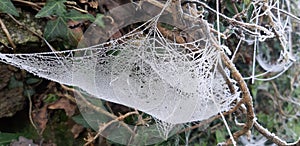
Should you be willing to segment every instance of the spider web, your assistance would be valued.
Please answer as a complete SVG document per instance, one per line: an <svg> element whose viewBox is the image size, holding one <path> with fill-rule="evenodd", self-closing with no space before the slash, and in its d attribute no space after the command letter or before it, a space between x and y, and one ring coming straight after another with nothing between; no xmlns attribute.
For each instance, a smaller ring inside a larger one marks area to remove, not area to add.
<svg viewBox="0 0 300 146"><path fill-rule="evenodd" d="M162 129L163 135L166 135L175 124L204 120L221 112L227 111L235 104L231 103L239 97L238 87L233 83L234 91L231 91L230 87L226 82L226 78L233 82L229 77L229 72L225 70L220 62L220 51L215 45L215 39L210 35L208 23L202 19L196 22L199 24L188 27L198 31L200 35L194 35L192 41L181 43L166 37L160 32L157 25L161 14L160 13L133 31L117 39L104 43L84 48L72 50L52 52L25 54L4 54L0 53L0 60L26 70L36 75L53 81L72 86L78 87L90 94L107 101L117 103L140 110L154 117L158 122L158 128Z"/></svg>

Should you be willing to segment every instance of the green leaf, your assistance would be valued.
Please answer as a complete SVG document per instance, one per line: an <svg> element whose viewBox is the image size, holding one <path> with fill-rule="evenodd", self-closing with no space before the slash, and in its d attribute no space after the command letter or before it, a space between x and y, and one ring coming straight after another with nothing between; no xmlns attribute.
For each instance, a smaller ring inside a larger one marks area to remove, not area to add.
<svg viewBox="0 0 300 146"><path fill-rule="evenodd" d="M231 17L236 14L235 10L233 5L235 4L230 0L227 0L226 3L226 8L229 12Z"/></svg>
<svg viewBox="0 0 300 146"><path fill-rule="evenodd" d="M73 116L72 118L76 123L81 125L87 128L92 128L90 126L81 114L79 115Z"/></svg>
<svg viewBox="0 0 300 146"><path fill-rule="evenodd" d="M24 91L24 95L27 97L31 97L32 96L36 93L34 89L25 89Z"/></svg>
<svg viewBox="0 0 300 146"><path fill-rule="evenodd" d="M44 101L42 102L48 103L52 103L58 100L59 98L60 97L54 94L48 94L46 98L42 100Z"/></svg>
<svg viewBox="0 0 300 146"><path fill-rule="evenodd" d="M65 12L66 14L66 5L65 7L64 2L66 2L66 0L49 0L46 4L38 13L35 17L37 18L46 17L53 15L55 15L62 16Z"/></svg>
<svg viewBox="0 0 300 146"><path fill-rule="evenodd" d="M67 23L62 17L58 17L56 20L52 20L48 21L44 31L44 37L48 40L50 41L55 39L57 38L66 39L68 34L68 28Z"/></svg>
<svg viewBox="0 0 300 146"><path fill-rule="evenodd" d="M57 19L48 21L44 31L44 37L49 41L51 41L59 39L59 38L63 40L69 44L70 45L77 45L77 44L80 39L82 35L82 31L72 31L68 26L66 19L63 17L57 17Z"/></svg>
<svg viewBox="0 0 300 146"><path fill-rule="evenodd" d="M217 130L216 133L216 139L218 143L224 142L225 140L225 135L224 137L225 134L223 130Z"/></svg>
<svg viewBox="0 0 300 146"><path fill-rule="evenodd" d="M0 131L0 144L1 146L4 145L8 145L13 141L11 140L15 140L18 139L19 135L18 134L10 133L1 133Z"/></svg>
<svg viewBox="0 0 300 146"><path fill-rule="evenodd" d="M99 26L103 28L105 27L103 20L104 15L102 14L97 14L96 16L96 20L93 22L95 23Z"/></svg>
<svg viewBox="0 0 300 146"><path fill-rule="evenodd" d="M251 2L251 0L244 0L244 3L247 8Z"/></svg>
<svg viewBox="0 0 300 146"><path fill-rule="evenodd" d="M219 23L220 31L220 32L224 32L226 30L226 26L223 26L225 25L221 22ZM216 21L214 24L214 28L217 29L217 27L218 23Z"/></svg>
<svg viewBox="0 0 300 146"><path fill-rule="evenodd" d="M15 16L19 16L17 9L14 7L13 3L9 0L0 0L0 12L2 12L14 15Z"/></svg>
<svg viewBox="0 0 300 146"><path fill-rule="evenodd" d="M251 18L254 10L254 6L252 5L250 5L247 12L247 21L250 21Z"/></svg>
<svg viewBox="0 0 300 146"><path fill-rule="evenodd" d="M21 87L23 87L23 82L16 80L16 78L15 77L11 77L10 81L8 85L8 88L11 89Z"/></svg>
<svg viewBox="0 0 300 146"><path fill-rule="evenodd" d="M122 52L119 50L108 50L106 53L107 56L112 55L112 56L116 56L120 54Z"/></svg>
<svg viewBox="0 0 300 146"><path fill-rule="evenodd" d="M95 21L95 17L93 15L89 14L83 14L77 11L72 9L73 10L71 10L64 16L66 19L75 20L73 21L84 20L89 20L93 22Z"/></svg>
<svg viewBox="0 0 300 146"><path fill-rule="evenodd" d="M39 78L29 78L27 79L26 80L26 84L35 84L41 81L41 79Z"/></svg>

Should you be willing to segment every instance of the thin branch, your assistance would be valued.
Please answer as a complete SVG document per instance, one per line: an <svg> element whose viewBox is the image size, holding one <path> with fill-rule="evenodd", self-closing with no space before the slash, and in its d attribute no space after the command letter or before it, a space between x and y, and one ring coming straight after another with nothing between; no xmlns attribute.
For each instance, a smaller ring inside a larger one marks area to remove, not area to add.
<svg viewBox="0 0 300 146"><path fill-rule="evenodd" d="M281 11L280 12L285 14L293 18L294 19L296 19L300 24L300 18L299 18L296 16L284 10L280 9L276 8L278 7L270 6L273 10L274 9Z"/></svg>
<svg viewBox="0 0 300 146"><path fill-rule="evenodd" d="M238 131L233 134L234 139L238 139L238 137L247 133L253 126L255 116L253 107L252 98L252 97L246 83L245 82L242 77L238 70L237 70L235 66L230 60L227 55L223 52L222 51L221 56L223 61L225 65L230 71L232 75L232 77L236 80L238 85L239 85L240 89L242 92L242 100L246 107L247 113L247 119L245 124L242 129ZM232 144L232 142L230 138L226 143L227 145Z"/></svg>
<svg viewBox="0 0 300 146"><path fill-rule="evenodd" d="M81 104L79 102L81 101L82 102L92 109L109 117L116 120L117 116L97 106L96 106L88 101L80 92L72 88L66 87L68 86L61 85L65 90L70 91L78 95L81 98L77 98L77 104ZM132 130L126 123L122 122L119 123L126 128L131 134L135 135L134 131L132 131Z"/></svg>
<svg viewBox="0 0 300 146"><path fill-rule="evenodd" d="M19 25L25 28L33 34L35 35L44 41L48 47L49 47L52 52L56 52L56 50L50 45L46 39L36 32L27 27L24 23L22 23L14 18L12 15L8 14L9 17L11 17L11 19L17 23Z"/></svg>
<svg viewBox="0 0 300 146"><path fill-rule="evenodd" d="M69 100L74 103L76 103L76 102L75 98L68 94L57 93L58 96L67 98Z"/></svg>
<svg viewBox="0 0 300 146"><path fill-rule="evenodd" d="M177 132L177 134L191 130L198 128L204 125L206 125L217 119L221 118L221 115L217 114L219 115L216 115L208 119L203 121L200 123L193 126L189 127ZM242 99L241 101L238 102L233 108L226 112L223 112L223 114L224 116L229 115L234 112L238 110L241 106L243 103Z"/></svg>
<svg viewBox="0 0 300 146"><path fill-rule="evenodd" d="M221 13L218 15L222 17L225 19L229 22L233 24L237 24L236 25L245 27L251 29L257 29L261 31L262 31L268 35L269 35L268 38L270 38L274 37L274 33L270 31L266 28L259 25L248 23L242 22L232 18L230 18L225 15ZM213 9L206 4L202 2L198 1L196 1L193 0L189 2L194 2L200 4L206 8L207 9L215 13L217 13L216 10ZM255 34L254 31L253 33Z"/></svg>
<svg viewBox="0 0 300 146"><path fill-rule="evenodd" d="M43 8L41 7L37 4L29 1L19 0L13 0L13 1L25 4L29 5L33 7L35 7L39 9Z"/></svg>
<svg viewBox="0 0 300 146"><path fill-rule="evenodd" d="M8 41L12 47L12 48L16 49L16 45L14 43L8 30L3 22L1 18L0 19L0 24L1 28L5 34L7 38Z"/></svg>
<svg viewBox="0 0 300 146"><path fill-rule="evenodd" d="M83 145L86 146L90 144L95 141L106 128L112 124L116 122L122 121L127 117L131 115L140 114L136 111L133 112L129 112L124 115L122 115L118 117L113 120L112 120L109 122L99 126L99 129L97 133L92 139L88 139L88 142Z"/></svg>
<svg viewBox="0 0 300 146"><path fill-rule="evenodd" d="M174 40L175 37L176 42L182 44L186 43L185 42L184 38L174 32L171 31L163 27L162 27L160 23L158 23L157 26L158 29L162 34L163 35L167 38L171 40Z"/></svg>
<svg viewBox="0 0 300 146"><path fill-rule="evenodd" d="M29 28L23 23L22 23L13 17L12 15L8 14L8 16L20 26L23 27L29 31L33 34L40 38L41 39L43 39L44 41L44 39L41 35L34 31L33 31Z"/></svg>
<svg viewBox="0 0 300 146"><path fill-rule="evenodd" d="M27 95L29 102L29 112L28 113L30 122L39 135L41 134L38 129L38 128L34 122L32 116L32 101L30 96L28 92L27 91Z"/></svg>
<svg viewBox="0 0 300 146"><path fill-rule="evenodd" d="M281 139L274 134L270 132L262 126L261 126L255 119L254 124L255 129L256 129L269 140L276 144L280 146L291 146L295 145L296 146L296 144L300 144L300 137L296 142L292 143L288 143L285 141Z"/></svg>
<svg viewBox="0 0 300 146"><path fill-rule="evenodd" d="M72 8L78 11L83 13L88 14L88 11L86 10L81 9L75 6L67 5L67 7Z"/></svg>

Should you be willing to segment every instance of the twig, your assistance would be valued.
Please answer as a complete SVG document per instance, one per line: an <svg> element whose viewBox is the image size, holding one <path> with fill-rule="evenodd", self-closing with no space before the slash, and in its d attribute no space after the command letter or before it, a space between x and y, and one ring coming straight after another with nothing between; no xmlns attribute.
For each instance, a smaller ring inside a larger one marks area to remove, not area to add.
<svg viewBox="0 0 300 146"><path fill-rule="evenodd" d="M109 122L99 126L99 129L97 133L92 139L88 139L88 142L83 145L86 146L90 144L97 139L100 135L107 127L116 122L122 121L127 117L131 115L140 114L136 111L133 112L129 112L124 115L122 115L118 117L113 120L112 120Z"/></svg>
<svg viewBox="0 0 300 146"><path fill-rule="evenodd" d="M28 116L29 114L29 119L32 125L36 130L39 135L41 134L38 129L33 120L32 115L32 101L30 96L28 92L27 95L29 102L29 111Z"/></svg>
<svg viewBox="0 0 300 146"><path fill-rule="evenodd" d="M75 98L68 94L57 93L58 96L64 97L70 100L71 102L76 103L76 102Z"/></svg>
<svg viewBox="0 0 300 146"><path fill-rule="evenodd" d="M252 100L252 97L246 84L238 70L237 70L235 66L230 60L227 55L223 52L222 51L221 56L223 61L225 65L230 71L232 75L232 77L236 80L238 85L239 85L240 89L242 92L242 100L246 107L247 113L247 119L245 124L242 129L238 131L233 134L234 139L236 139L242 135L246 134L253 126L254 119L255 117ZM232 144L232 143L231 139L228 139L226 143L227 145Z"/></svg>
<svg viewBox="0 0 300 146"><path fill-rule="evenodd" d="M186 43L185 42L184 38L180 36L174 32L171 31L163 27L162 27L160 23L158 23L157 26L158 29L162 34L163 35L167 38L171 40L174 40L175 37L176 42L182 44Z"/></svg>
<svg viewBox="0 0 300 146"><path fill-rule="evenodd" d="M292 146L297 144L300 143L300 137L296 142L292 143L288 143L278 137L274 134L270 132L262 126L261 126L255 119L254 124L255 129L256 129L269 140L270 140L274 143L280 146Z"/></svg>
<svg viewBox="0 0 300 146"><path fill-rule="evenodd" d="M218 34L222 37L220 38L227 39L229 37L224 34L225 33L219 32L213 28L210 28L210 31L218 35Z"/></svg>
<svg viewBox="0 0 300 146"><path fill-rule="evenodd" d="M215 115L217 116L214 116L208 119L203 121L198 124L191 127L186 128L177 132L177 134L178 134L188 131L201 127L205 125L207 125L212 122L215 121L215 120L220 118L222 116L219 115Z"/></svg>
<svg viewBox="0 0 300 146"><path fill-rule="evenodd" d="M34 31L33 31L29 28L23 23L22 23L13 17L12 15L8 14L9 17L19 25L23 27L29 31L33 34L40 38L41 39L43 39L44 41L44 39L41 35Z"/></svg>
<svg viewBox="0 0 300 146"><path fill-rule="evenodd" d="M80 12L87 14L88 12L88 11L81 9L75 6L67 5L66 4L67 7L72 8Z"/></svg>
<svg viewBox="0 0 300 146"><path fill-rule="evenodd" d="M268 35L269 35L268 38L270 38L274 37L274 33L270 31L266 28L259 25L247 23L236 20L232 18L230 18L225 15L221 13L218 14L229 22L233 24L235 24L239 26L241 26L252 29L257 29L261 31L262 31ZM194 2L199 4L203 6L207 9L215 13L217 13L216 10L213 9L206 4L202 2L193 0L188 1L190 2ZM253 33L255 34L254 31Z"/></svg>
<svg viewBox="0 0 300 146"><path fill-rule="evenodd" d="M1 28L4 32L8 40L8 41L12 47L12 48L16 49L16 46L12 40L11 36L9 32L6 27L1 18L0 17L0 22Z"/></svg>
<svg viewBox="0 0 300 146"><path fill-rule="evenodd" d="M82 94L76 90L72 88L70 88L61 84L62 88L64 88L64 89L72 92L76 94L80 97L81 101L82 101L89 107L100 113L101 113L113 119L116 119L117 117L117 116L102 109L103 108L98 107L91 103L82 96L84 95L80 95ZM131 134L135 135L134 131L132 131L132 130L126 123L122 122L119 123L126 128ZM77 98L78 100L77 99L77 104L80 104L79 98Z"/></svg>
<svg viewBox="0 0 300 146"><path fill-rule="evenodd" d="M295 19L300 22L300 18L299 18L296 16L284 10L280 9L276 8L278 7L268 6L271 7L273 9L279 10L281 12Z"/></svg>
<svg viewBox="0 0 300 146"><path fill-rule="evenodd" d="M56 52L56 50L50 45L46 39L36 32L27 27L26 25L22 23L15 19L12 15L8 14L9 17L11 17L11 19L17 23L19 25L25 28L33 34L35 35L44 41L50 49L51 51Z"/></svg>
<svg viewBox="0 0 300 146"><path fill-rule="evenodd" d="M74 1L66 1L65 3L69 5L73 5L76 6L78 4Z"/></svg>
<svg viewBox="0 0 300 146"><path fill-rule="evenodd" d="M108 101L106 101L105 104L107 108L110 113L113 113L113 111L111 107L112 106L110 106Z"/></svg>
<svg viewBox="0 0 300 146"><path fill-rule="evenodd" d="M70 88L66 86L61 84L61 87L68 91L72 92L78 95L82 100L84 102L90 107L92 107L92 109L94 109L99 112L102 113L107 116L114 119L118 116L116 116L106 111L99 107L95 106L91 103L85 99L86 98L82 96L81 93L76 90L72 88Z"/></svg>
<svg viewBox="0 0 300 146"><path fill-rule="evenodd" d="M157 26L159 30L162 34L163 35L167 38L171 39L171 40L175 38L175 41L180 44L184 44L185 42L185 40L179 36L180 37L176 37L174 33L169 31L169 30L163 28L158 24ZM179 133L189 130L194 129L192 128L203 126L201 125L209 123L211 122L218 118L222 117L222 115L217 115L204 122L200 122L202 123L195 126L184 129L178 132ZM220 65L218 65L218 70L219 68L220 73L224 73L225 77L223 76L230 89L231 93L234 94L235 92L235 90L232 84L228 78L226 74L223 69L222 69ZM239 102L234 109L229 112L233 112L239 108L242 102ZM209 31L204 28L205 30L203 31ZM209 34L209 32L207 32L205 33ZM224 112L227 114L230 114L228 113ZM248 132L247 130L245 133ZM222 114L224 115L223 112ZM251 125L250 128L252 127ZM153 2L152 0L151 2Z"/></svg>
<svg viewBox="0 0 300 146"><path fill-rule="evenodd" d="M277 98L278 97L280 100L295 104L296 106L300 106L300 103L297 103L297 102L290 99L287 99L283 97L282 96L279 92L277 86L274 82L275 81L271 81L273 87L275 92ZM281 104L277 104L279 105L279 109L280 113L281 113L285 116L290 117L297 119L297 116L293 115L295 116L287 114L286 114L282 108L282 105ZM278 100L277 103L279 103Z"/></svg>
<svg viewBox="0 0 300 146"><path fill-rule="evenodd" d="M219 118L221 118L221 115L216 115L212 117L206 120L205 120L198 124L193 126L189 127L177 132L177 134L191 130L198 128L204 125L206 125ZM240 108L243 103L243 101L242 100L238 102L233 108L226 112L221 113L225 116L230 114L236 111Z"/></svg>
<svg viewBox="0 0 300 146"><path fill-rule="evenodd" d="M280 42L280 44L284 52L284 55L282 56L286 57L285 53L289 52L288 51L288 48L286 47L290 47L292 46L288 46L287 41L288 43L287 39L283 33L285 33L284 28L283 26L279 31L276 29L274 28L278 28L277 27L281 28L279 24L275 22L273 18L272 17L273 13L272 15L271 11L267 10L270 8L267 7L265 11L267 11L268 15L267 15L270 21L269 23L274 29L274 30L275 34ZM289 57L288 59L290 59Z"/></svg>
<svg viewBox="0 0 300 146"><path fill-rule="evenodd" d="M35 7L39 9L41 9L41 7L37 4L29 1L19 0L13 0L13 1L22 3Z"/></svg>
<svg viewBox="0 0 300 146"><path fill-rule="evenodd" d="M273 87L276 95L277 95L277 97L283 101L284 101L295 104L296 106L300 106L300 103L298 103L295 101L283 98L279 91L278 90L277 85L273 82L275 81L271 81Z"/></svg>

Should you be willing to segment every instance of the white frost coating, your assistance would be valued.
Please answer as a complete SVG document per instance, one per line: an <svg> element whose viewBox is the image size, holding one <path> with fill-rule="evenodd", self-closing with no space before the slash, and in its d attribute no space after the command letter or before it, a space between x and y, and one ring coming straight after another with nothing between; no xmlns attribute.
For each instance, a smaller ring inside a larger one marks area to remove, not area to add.
<svg viewBox="0 0 300 146"><path fill-rule="evenodd" d="M287 69L293 62L292 60L282 61L281 63L273 64L268 63L266 60L264 60L262 56L263 56L262 54L258 54L256 58L256 59L259 64L265 71L270 72L281 72Z"/></svg>
<svg viewBox="0 0 300 146"><path fill-rule="evenodd" d="M78 86L89 93L105 100L136 108L149 114L160 120L175 124L203 120L219 113L218 109L213 101L213 97L221 110L226 112L230 107L230 103L239 96L239 94L231 95L227 85L220 74L212 74L219 57L217 49L210 47L186 54L184 52L183 45L170 45L164 44L164 47L156 47L155 41L149 41L145 38L141 37L140 39L145 39L143 44L138 44L132 40L128 39L125 43L115 46L105 47L101 45L94 47L70 51L45 53L25 54L0 54L1 61L11 64L26 70L38 76L68 85ZM212 87L213 93L209 92Z"/></svg>
<svg viewBox="0 0 300 146"><path fill-rule="evenodd" d="M201 37L190 43L180 44L162 37L157 28L155 23L150 23L142 36L140 32L130 33L119 39L103 44L86 48L66 51L42 53L24 54L0 54L0 61L17 66L30 72L38 76L64 84L69 85L76 86L101 99L131 107L147 113L163 123L176 124L203 120L215 115L222 111L228 111L232 106L232 101L239 97L238 89L234 84L235 94L231 93L223 75L216 68L220 58L220 51L214 47L212 43L215 40L205 35L210 34L206 28L202 28L203 33ZM202 24L208 28L207 22L203 21ZM167 124L163 124L159 126L169 125Z"/></svg>

